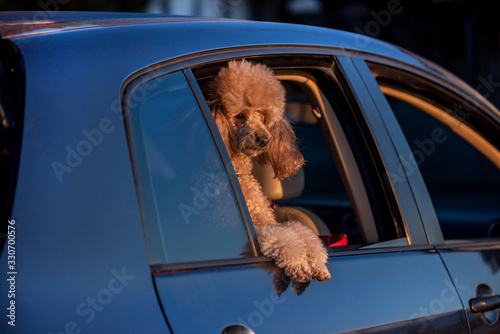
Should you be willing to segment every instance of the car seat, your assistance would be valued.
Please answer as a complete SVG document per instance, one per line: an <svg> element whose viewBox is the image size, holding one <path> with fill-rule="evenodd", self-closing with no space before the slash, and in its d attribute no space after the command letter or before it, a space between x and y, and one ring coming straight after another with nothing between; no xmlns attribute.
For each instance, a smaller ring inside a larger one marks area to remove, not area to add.
<svg viewBox="0 0 500 334"><path fill-rule="evenodd" d="M280 180L276 179L272 166L269 164L261 164L254 161L253 169L252 173L261 185L263 192L270 201L282 200L296 198L300 196L304 188L305 180L303 168L300 169L298 173L291 177L284 180ZM314 213L304 208L297 206L275 206L275 213L276 217L279 222L290 221L298 221L311 228L319 235L331 235L330 230L322 219Z"/></svg>

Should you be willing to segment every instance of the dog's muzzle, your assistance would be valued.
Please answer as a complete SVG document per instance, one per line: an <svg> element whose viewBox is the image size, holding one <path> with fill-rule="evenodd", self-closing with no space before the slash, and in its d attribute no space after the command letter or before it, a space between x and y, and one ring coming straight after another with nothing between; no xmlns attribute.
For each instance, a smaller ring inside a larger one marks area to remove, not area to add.
<svg viewBox="0 0 500 334"><path fill-rule="evenodd" d="M267 146L269 142L269 139L267 137L263 136L257 136L255 139L255 140L259 147L263 148Z"/></svg>

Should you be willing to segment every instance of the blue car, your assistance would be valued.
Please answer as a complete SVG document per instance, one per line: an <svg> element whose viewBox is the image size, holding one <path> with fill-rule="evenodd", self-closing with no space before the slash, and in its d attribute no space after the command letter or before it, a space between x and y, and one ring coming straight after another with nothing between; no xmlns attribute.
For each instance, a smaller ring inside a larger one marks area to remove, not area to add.
<svg viewBox="0 0 500 334"><path fill-rule="evenodd" d="M442 68L399 47L358 34L301 25L126 13L0 12L1 219L0 224L0 332L30 334L139 333L500 333L500 113L486 98L500 86L493 76L482 77L482 85L473 89ZM306 162L297 177L273 184L281 189L276 193L263 185L275 176L270 171L259 173L263 188L278 213L292 210L321 237L328 249L330 281L296 285L278 271L273 261L262 254L239 182L206 102L207 87L219 70L236 58L267 65L286 89L286 116L291 120Z"/></svg>

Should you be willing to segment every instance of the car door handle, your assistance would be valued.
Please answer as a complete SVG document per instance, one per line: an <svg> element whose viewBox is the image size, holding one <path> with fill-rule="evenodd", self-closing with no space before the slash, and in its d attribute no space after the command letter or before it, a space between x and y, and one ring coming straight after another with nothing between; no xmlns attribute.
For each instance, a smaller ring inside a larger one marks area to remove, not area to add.
<svg viewBox="0 0 500 334"><path fill-rule="evenodd" d="M254 334L256 333L247 327L242 325L231 325L226 327L221 331L221 334Z"/></svg>
<svg viewBox="0 0 500 334"><path fill-rule="evenodd" d="M490 296L478 297L470 299L469 304L471 309L473 313L478 313L485 312L499 308L500 308L500 295L492 295L494 296Z"/></svg>

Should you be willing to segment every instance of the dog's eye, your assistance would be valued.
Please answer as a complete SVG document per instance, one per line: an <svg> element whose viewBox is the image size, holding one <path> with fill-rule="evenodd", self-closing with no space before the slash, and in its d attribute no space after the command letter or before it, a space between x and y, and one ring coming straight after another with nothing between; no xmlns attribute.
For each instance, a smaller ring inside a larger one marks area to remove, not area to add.
<svg viewBox="0 0 500 334"><path fill-rule="evenodd" d="M239 120L243 120L245 117L245 115L241 113L239 114L238 114L234 117Z"/></svg>

